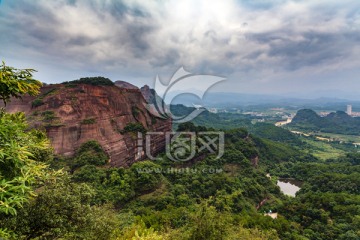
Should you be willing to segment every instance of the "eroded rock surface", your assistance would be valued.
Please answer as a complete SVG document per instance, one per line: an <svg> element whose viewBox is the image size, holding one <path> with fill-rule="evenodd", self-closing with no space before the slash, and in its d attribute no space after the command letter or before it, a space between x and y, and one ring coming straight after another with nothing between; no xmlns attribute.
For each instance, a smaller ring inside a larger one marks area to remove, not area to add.
<svg viewBox="0 0 360 240"><path fill-rule="evenodd" d="M142 144L137 139L137 132L120 133L129 123L139 123L143 125L147 131L156 132L162 132L171 131L171 121L153 117L145 107L146 102L139 89L122 88L117 86L96 86L83 84L73 85L72 84L66 85L58 84L43 87L39 96L35 97L26 96L22 100L18 99L14 99L8 104L6 108L8 112L22 111L26 113L30 122L33 127L45 128L56 154L60 154L70 156L74 154L76 149L83 143L90 140L97 140L110 156L110 164L113 166L129 166L136 161L146 158L143 152L138 153L137 149L137 144ZM165 142L164 137L159 136L153 138L151 142L151 151L153 155L165 148Z"/></svg>

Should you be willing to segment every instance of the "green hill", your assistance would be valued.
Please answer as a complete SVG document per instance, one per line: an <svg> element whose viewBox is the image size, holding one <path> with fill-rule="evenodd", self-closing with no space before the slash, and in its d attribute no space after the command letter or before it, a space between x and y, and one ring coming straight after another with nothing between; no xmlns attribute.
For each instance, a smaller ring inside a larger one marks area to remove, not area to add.
<svg viewBox="0 0 360 240"><path fill-rule="evenodd" d="M302 130L313 131L318 131L323 132L343 134L350 135L360 135L360 118L354 118L342 111L333 112L328 115L324 117L319 116L317 113L312 110L308 109L303 109L298 111L296 115L288 126L297 128Z"/></svg>

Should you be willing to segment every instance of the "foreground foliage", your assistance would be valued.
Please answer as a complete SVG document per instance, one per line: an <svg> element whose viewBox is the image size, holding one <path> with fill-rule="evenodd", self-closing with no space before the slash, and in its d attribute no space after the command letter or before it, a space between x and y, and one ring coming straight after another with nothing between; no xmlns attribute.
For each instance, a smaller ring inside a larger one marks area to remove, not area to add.
<svg viewBox="0 0 360 240"><path fill-rule="evenodd" d="M49 142L46 136L43 132L35 130L27 131L28 127L23 113L9 114L0 108L0 217L11 215L13 216L17 214L17 210L23 206L28 200L30 196L35 195L34 186L47 177L46 167L45 162L50 161L51 157L51 149L49 152ZM36 95L39 91L41 84L39 81L33 79L31 73L34 71L30 69L20 70L6 66L3 61L0 71L0 98L5 104L10 101L10 97L20 98L24 94ZM9 237L13 235L10 232L0 226L0 237Z"/></svg>
<svg viewBox="0 0 360 240"><path fill-rule="evenodd" d="M34 194L32 187L36 182L44 178L46 174L44 170L46 167L45 162L51 158L49 154L49 143L45 134L39 131L35 130L28 132L24 131L27 127L24 114L20 113L14 114L9 114L2 112L0 114L0 199L0 213L16 215L16 208L22 206L29 196Z"/></svg>
<svg viewBox="0 0 360 240"><path fill-rule="evenodd" d="M2 62L2 65L0 65L0 98L5 104L9 101L11 97L19 98L23 95L28 94L32 96L39 94L40 87L43 85L38 81L32 78L32 73L36 71L32 69L18 69L5 65L5 62Z"/></svg>
<svg viewBox="0 0 360 240"><path fill-rule="evenodd" d="M91 201L95 191L88 184L75 184L70 182L67 176L63 176L62 178L52 182L49 182L39 190L37 197L33 199L22 208L18 213L16 217L4 219L6 221L5 226L10 229L16 227L16 233L18 238L35 239L56 239L60 238L65 239L110 239L112 235L115 231L117 226L117 221L115 213L109 208L105 207L99 207L95 205L91 205Z"/></svg>

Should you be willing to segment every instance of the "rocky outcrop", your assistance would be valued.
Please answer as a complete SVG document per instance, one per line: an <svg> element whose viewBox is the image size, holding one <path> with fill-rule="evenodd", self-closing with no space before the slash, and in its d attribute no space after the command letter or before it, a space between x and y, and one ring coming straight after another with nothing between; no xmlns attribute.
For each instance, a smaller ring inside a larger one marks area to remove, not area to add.
<svg viewBox="0 0 360 240"><path fill-rule="evenodd" d="M155 90L151 88L147 85L144 85L144 86L140 88L141 92L145 99L149 104L152 104L157 105L159 103L164 104L163 101L163 99L159 96Z"/></svg>
<svg viewBox="0 0 360 240"><path fill-rule="evenodd" d="M140 89L134 85L124 81L118 80L117 82L116 80L114 84L119 87L121 88L130 89Z"/></svg>
<svg viewBox="0 0 360 240"><path fill-rule="evenodd" d="M110 156L110 164L113 166L129 166L136 161L146 158L144 152L138 152L138 144L143 144L143 142L137 140L137 133L133 132L123 132L124 128L131 123L136 124L141 124L147 131L158 132L162 132L171 131L171 120L165 120L156 118L145 108L146 102L140 90L136 88L123 88L116 86L94 86L85 84L69 85L56 84L43 87L39 96L35 97L26 96L22 100L18 99L14 99L5 107L9 112L22 111L26 113L32 126L37 127L41 127L45 129L50 139L55 152L62 155L71 156L81 144L89 140L97 140ZM151 152L153 156L164 149L165 145L164 136L160 135L152 139L151 144Z"/></svg>

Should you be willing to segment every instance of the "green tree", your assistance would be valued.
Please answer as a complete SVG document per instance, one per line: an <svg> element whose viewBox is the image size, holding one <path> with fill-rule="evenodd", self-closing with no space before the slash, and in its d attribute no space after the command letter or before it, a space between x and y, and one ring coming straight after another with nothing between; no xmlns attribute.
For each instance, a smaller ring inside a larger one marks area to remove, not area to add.
<svg viewBox="0 0 360 240"><path fill-rule="evenodd" d="M10 97L21 98L23 94L28 94L32 96L39 94L40 87L42 86L41 82L33 79L32 73L36 71L32 69L18 69L4 65L6 64L3 61L1 66L0 64L0 98L5 104L10 101Z"/></svg>
<svg viewBox="0 0 360 240"><path fill-rule="evenodd" d="M193 219L193 226L191 230L191 235L190 239L195 240L211 239L218 240L225 239L228 230L227 217L225 213L219 213L213 206L209 206L206 201L199 204L199 210L194 214Z"/></svg>
<svg viewBox="0 0 360 240"><path fill-rule="evenodd" d="M26 131L28 127L23 113L8 114L2 108L0 111L0 217L6 215L16 215L18 209L28 200L29 196L34 195L33 187L37 182L45 177L46 173L44 170L46 166L44 162L48 159L49 143L46 137L40 132L36 130ZM10 101L11 97L19 98L24 94L37 95L42 84L38 81L33 79L31 73L35 70L29 69L20 70L6 66L3 62L0 68L0 98L5 104ZM6 232L0 228L0 237L7 237Z"/></svg>
<svg viewBox="0 0 360 240"><path fill-rule="evenodd" d="M141 162L138 162L132 165L130 169L133 173L135 175L134 180L135 178L135 190L139 192L146 192L151 191L155 189L160 185L162 179L161 168L160 166L150 161L145 161Z"/></svg>
<svg viewBox="0 0 360 240"><path fill-rule="evenodd" d="M67 82L63 82L63 84L69 84L67 85L74 84L85 84L97 86L112 86L115 84L110 79L103 77L100 76L96 77L88 77L80 78L80 79Z"/></svg>
<svg viewBox="0 0 360 240"><path fill-rule="evenodd" d="M106 153L98 142L94 140L90 140L90 141L83 143L78 150L73 161L70 166L72 171L76 170L76 169L86 165L90 165L99 166L104 165L108 162L108 157Z"/></svg>
<svg viewBox="0 0 360 240"><path fill-rule="evenodd" d="M42 162L38 161L37 157L42 156L41 152L47 152L49 145L48 139L39 138L35 131L26 132L27 125L25 121L25 116L23 113L9 114L2 112L0 115L0 213L11 214L16 214L16 207L20 207L25 202L29 195L33 194L31 186L33 186L39 178L44 177L46 165Z"/></svg>
<svg viewBox="0 0 360 240"><path fill-rule="evenodd" d="M39 191L38 196L25 205L22 209L18 211L18 215L14 218L10 218L5 227L15 230L19 238L34 239L103 239L105 240L110 239L115 232L118 222L114 213L110 208L103 206L100 207L91 205L95 193L94 189L87 184L83 183L72 183L69 177L65 175L55 181L49 181Z"/></svg>

